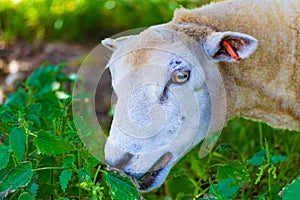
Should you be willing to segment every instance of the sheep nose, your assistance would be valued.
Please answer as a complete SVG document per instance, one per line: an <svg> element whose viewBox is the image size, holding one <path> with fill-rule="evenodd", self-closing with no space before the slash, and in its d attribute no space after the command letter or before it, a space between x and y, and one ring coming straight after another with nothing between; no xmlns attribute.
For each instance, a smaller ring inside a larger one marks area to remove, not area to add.
<svg viewBox="0 0 300 200"><path fill-rule="evenodd" d="M121 170L129 163L133 156L133 155L129 153L125 153L121 158L115 161L112 161L107 158L106 161L109 167L111 167L116 168Z"/></svg>
<svg viewBox="0 0 300 200"><path fill-rule="evenodd" d="M116 168L121 170L129 163L133 156L133 155L127 152L122 150L109 142L107 142L105 146L105 158L106 162L109 167Z"/></svg>

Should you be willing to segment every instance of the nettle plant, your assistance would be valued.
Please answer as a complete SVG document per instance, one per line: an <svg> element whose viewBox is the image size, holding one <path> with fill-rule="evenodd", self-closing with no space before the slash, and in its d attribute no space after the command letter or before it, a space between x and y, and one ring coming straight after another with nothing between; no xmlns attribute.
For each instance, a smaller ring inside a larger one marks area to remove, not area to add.
<svg viewBox="0 0 300 200"><path fill-rule="evenodd" d="M87 151L79 138L73 122L71 110L71 95L67 92L66 88L71 88L73 83L79 78L73 73L68 75L61 70L62 65L57 66L49 65L36 69L18 89L15 93L8 95L6 103L0 106L0 199L6 198L9 199L66 199L119 199L124 196L139 198L138 192L130 181L114 173L102 170L106 168Z"/></svg>
<svg viewBox="0 0 300 200"><path fill-rule="evenodd" d="M271 155L267 141L260 151L254 154L252 158L238 158L232 159L227 157L228 152L234 152L232 147L227 144L220 144L205 159L199 159L197 150L193 150L182 159L171 172L165 187L166 191L158 190L141 197L132 180L115 173L106 171L106 165L92 156L85 148L79 137L73 121L71 105L72 97L69 91L75 81L81 81L75 73L67 74L62 70L62 65L57 66L49 65L45 67L37 68L18 89L15 93L8 95L6 102L0 106L0 198L25 200L38 199L57 199L61 200L74 199L113 199L118 200L163 199L167 196L176 200L191 199L223 199L244 198L245 188L254 187L267 180L267 187L262 195L254 197L260 199L270 198L279 199L278 193L285 199L299 199L300 178L294 181L281 190L275 188L273 182L277 177L279 163L286 162L287 157L279 155ZM185 192L178 192L184 188ZM216 166L217 170L211 170Z"/></svg>

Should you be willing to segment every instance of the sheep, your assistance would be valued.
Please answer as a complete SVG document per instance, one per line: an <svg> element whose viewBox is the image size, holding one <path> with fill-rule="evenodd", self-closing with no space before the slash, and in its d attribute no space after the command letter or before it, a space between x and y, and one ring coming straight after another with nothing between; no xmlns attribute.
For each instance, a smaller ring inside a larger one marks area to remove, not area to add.
<svg viewBox="0 0 300 200"><path fill-rule="evenodd" d="M228 120L235 117L241 117L264 122L275 128L294 130L300 130L300 0L230 0L224 2L214 3L192 10L181 8L177 9L171 22L151 27L137 35L128 36L115 39L106 39L102 41L103 45L114 51L107 65L112 75L112 85L118 97L113 121L108 139L105 148L105 155L108 165L120 169L137 180L140 192L146 192L157 188L163 184L170 170L176 162L210 133L219 129L223 121L225 126ZM214 128L209 128L214 121L218 121Z"/></svg>

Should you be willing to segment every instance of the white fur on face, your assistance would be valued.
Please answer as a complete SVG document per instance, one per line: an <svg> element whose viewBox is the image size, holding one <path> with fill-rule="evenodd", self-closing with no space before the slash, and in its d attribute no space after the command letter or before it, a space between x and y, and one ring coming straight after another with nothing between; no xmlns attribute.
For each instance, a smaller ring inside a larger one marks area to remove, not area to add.
<svg viewBox="0 0 300 200"><path fill-rule="evenodd" d="M199 66L201 66L200 62L192 55L182 54L179 52L187 52L183 45L173 46L178 52L169 50L157 49L148 61L141 66L130 66L127 62L127 56L122 52L117 55L125 55L113 61L109 66L112 76L114 89L118 97L118 100L110 133L105 150L106 159L109 165L119 168L128 174L138 179L143 179L143 175L150 171L156 171L155 179L146 186L140 186L141 191L147 191L152 190L160 186L165 180L169 172L173 165L205 136L210 122L210 107L211 109L210 96L205 81L204 73ZM188 81L182 84L170 83L170 80L174 71L183 68L190 71L190 76ZM162 164L159 170L159 162L167 162ZM163 95L167 96L166 100L162 100ZM190 58L188 63L186 58Z"/></svg>

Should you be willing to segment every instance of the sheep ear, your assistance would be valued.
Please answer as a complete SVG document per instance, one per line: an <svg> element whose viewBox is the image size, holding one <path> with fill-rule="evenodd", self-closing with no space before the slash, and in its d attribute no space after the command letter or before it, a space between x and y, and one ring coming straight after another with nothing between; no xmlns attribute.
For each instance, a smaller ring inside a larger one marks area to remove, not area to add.
<svg viewBox="0 0 300 200"><path fill-rule="evenodd" d="M217 62L236 62L241 59L245 59L249 57L258 47L258 43L257 39L249 35L237 32L214 32L209 34L205 40L204 39L203 46L205 51L211 58Z"/></svg>
<svg viewBox="0 0 300 200"><path fill-rule="evenodd" d="M133 37L131 36L123 36L125 37L120 37L116 39L108 38L105 39L101 41L102 45L109 49L113 51L117 49L120 46L126 42L128 38Z"/></svg>

